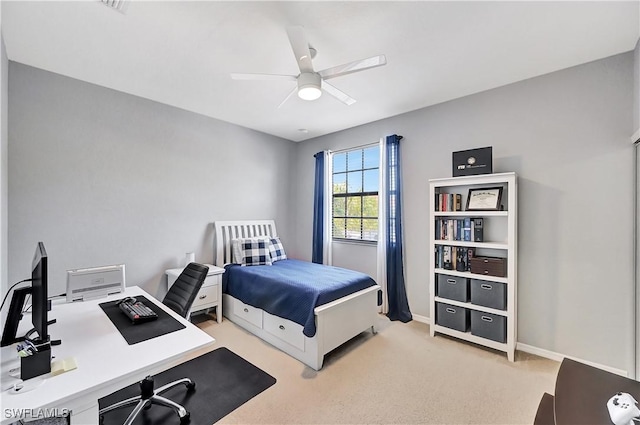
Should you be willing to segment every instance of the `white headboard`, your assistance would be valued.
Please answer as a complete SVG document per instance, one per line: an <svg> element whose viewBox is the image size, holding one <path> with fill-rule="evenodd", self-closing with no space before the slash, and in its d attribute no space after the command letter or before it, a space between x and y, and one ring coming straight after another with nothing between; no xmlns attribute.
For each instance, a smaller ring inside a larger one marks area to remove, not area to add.
<svg viewBox="0 0 640 425"><path fill-rule="evenodd" d="M232 239L265 236L272 237L276 237L277 233L274 220L247 220L245 221L218 221L214 222L215 231L214 242L214 246L216 266L221 267L228 263L232 262L231 243Z"/></svg>

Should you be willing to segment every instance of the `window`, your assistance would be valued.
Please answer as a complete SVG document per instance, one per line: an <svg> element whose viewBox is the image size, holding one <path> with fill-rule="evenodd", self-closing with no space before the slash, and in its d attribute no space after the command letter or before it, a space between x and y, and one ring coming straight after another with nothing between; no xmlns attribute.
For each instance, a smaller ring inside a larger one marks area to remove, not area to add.
<svg viewBox="0 0 640 425"><path fill-rule="evenodd" d="M378 199L379 177L379 146L375 145L369 147L332 154L332 230L333 238L340 239L370 241L378 241Z"/></svg>

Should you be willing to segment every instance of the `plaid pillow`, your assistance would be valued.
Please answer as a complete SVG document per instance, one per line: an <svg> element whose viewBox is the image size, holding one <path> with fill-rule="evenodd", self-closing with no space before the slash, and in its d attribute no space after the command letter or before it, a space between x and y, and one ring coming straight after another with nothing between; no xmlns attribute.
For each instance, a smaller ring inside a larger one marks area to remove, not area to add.
<svg viewBox="0 0 640 425"><path fill-rule="evenodd" d="M246 239L241 242L242 256L242 266L265 265L272 265L271 256L269 251L270 241L269 239Z"/></svg>
<svg viewBox="0 0 640 425"><path fill-rule="evenodd" d="M279 238L278 237L270 239L270 249L271 261L274 262L287 259L287 257L283 246Z"/></svg>

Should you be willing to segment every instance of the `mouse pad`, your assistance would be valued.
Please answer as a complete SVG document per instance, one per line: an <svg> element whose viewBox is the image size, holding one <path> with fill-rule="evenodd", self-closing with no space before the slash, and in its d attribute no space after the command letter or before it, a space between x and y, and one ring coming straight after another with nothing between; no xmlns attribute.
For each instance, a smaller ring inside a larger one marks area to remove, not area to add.
<svg viewBox="0 0 640 425"><path fill-rule="evenodd" d="M181 323L143 296L136 296L136 300L143 303L151 309L158 315L158 319L151 321L134 324L124 313L117 304L120 300L111 301L99 304L102 309L125 339L129 345L131 345L185 328L186 326Z"/></svg>

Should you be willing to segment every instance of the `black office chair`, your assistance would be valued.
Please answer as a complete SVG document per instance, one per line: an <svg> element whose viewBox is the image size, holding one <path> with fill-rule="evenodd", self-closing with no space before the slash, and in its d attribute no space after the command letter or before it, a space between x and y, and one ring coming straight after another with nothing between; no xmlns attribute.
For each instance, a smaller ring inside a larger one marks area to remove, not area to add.
<svg viewBox="0 0 640 425"><path fill-rule="evenodd" d="M154 390L154 382L152 376L148 376L139 382L141 394L119 402L99 410L100 420L102 424L104 413L129 405L137 404L125 421L123 425L130 425L143 409L149 409L153 403L172 408L179 415L181 425L190 422L190 413L181 405L161 396L160 394L176 386L184 384L189 392L195 389L195 382L188 378L184 378L170 383ZM208 267L195 263L189 263L171 287L162 302L171 309L187 319L192 305L208 273Z"/></svg>

